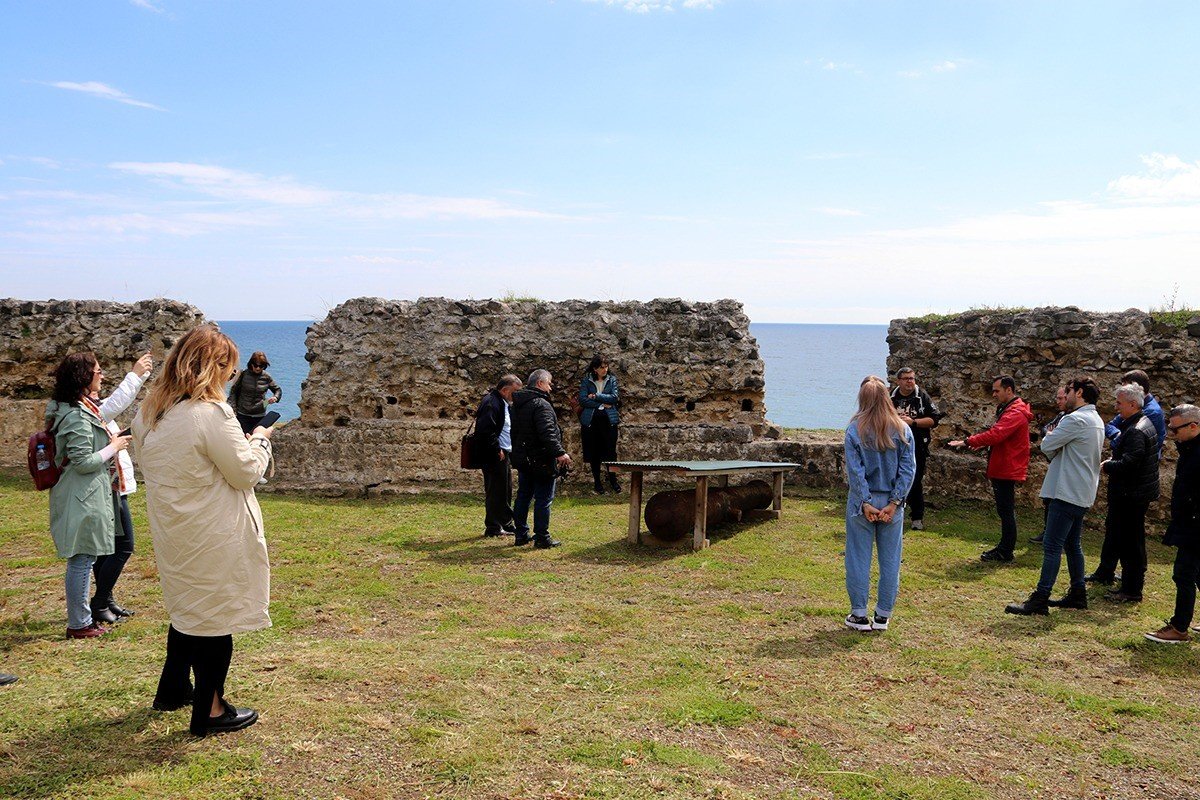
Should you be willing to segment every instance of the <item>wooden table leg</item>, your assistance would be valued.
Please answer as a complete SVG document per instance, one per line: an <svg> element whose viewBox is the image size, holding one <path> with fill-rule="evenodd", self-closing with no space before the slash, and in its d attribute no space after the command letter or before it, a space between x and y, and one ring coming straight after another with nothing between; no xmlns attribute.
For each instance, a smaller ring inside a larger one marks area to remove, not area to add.
<svg viewBox="0 0 1200 800"><path fill-rule="evenodd" d="M782 497L784 481L784 472L778 471L773 474L773 503L772 507L775 512L780 512L782 507Z"/></svg>
<svg viewBox="0 0 1200 800"><path fill-rule="evenodd" d="M632 544L638 544L640 539L641 511L641 501L643 477L643 473L638 471L630 473L630 504L629 511L627 541Z"/></svg>
<svg viewBox="0 0 1200 800"><path fill-rule="evenodd" d="M695 516L693 546L693 551L698 551L710 546L706 536L708 478L704 476L697 476L695 503Z"/></svg>

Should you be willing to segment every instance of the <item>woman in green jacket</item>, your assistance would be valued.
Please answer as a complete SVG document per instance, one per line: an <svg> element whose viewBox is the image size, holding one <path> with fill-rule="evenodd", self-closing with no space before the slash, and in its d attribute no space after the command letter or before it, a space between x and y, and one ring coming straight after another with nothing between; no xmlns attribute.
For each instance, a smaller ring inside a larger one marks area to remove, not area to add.
<svg viewBox="0 0 1200 800"><path fill-rule="evenodd" d="M89 600L89 587L92 567L97 557L114 553L115 508L119 507L120 474L116 469L115 455L128 447L130 437L109 434L98 408L88 396L100 390L103 374L93 353L75 353L67 356L55 371L55 390L46 411L47 428L55 437L56 463L64 470L50 493L50 527L59 557L67 559L65 586L68 623L66 632L67 638L91 638L105 634L106 630L93 620Z"/></svg>

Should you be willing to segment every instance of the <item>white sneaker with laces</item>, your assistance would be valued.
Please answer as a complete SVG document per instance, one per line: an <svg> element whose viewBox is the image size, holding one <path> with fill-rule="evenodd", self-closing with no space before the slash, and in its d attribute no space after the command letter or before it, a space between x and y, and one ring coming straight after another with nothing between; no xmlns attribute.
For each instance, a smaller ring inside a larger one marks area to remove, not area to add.
<svg viewBox="0 0 1200 800"><path fill-rule="evenodd" d="M922 519L913 519L911 527L914 530L924 530L925 528L924 524Z"/></svg>
<svg viewBox="0 0 1200 800"><path fill-rule="evenodd" d="M883 617L876 614L872 617L871 624L871 629L877 631L884 631L888 630L890 619L889 617Z"/></svg>

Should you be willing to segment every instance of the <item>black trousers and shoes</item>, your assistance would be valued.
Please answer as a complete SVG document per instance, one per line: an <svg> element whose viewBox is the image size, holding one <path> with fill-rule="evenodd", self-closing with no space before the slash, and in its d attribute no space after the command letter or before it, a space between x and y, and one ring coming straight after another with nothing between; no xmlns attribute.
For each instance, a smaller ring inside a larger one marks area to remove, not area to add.
<svg viewBox="0 0 1200 800"><path fill-rule="evenodd" d="M1176 586L1176 600L1174 614L1169 622L1177 631L1187 632L1193 620L1197 589L1200 584L1200 550L1192 547L1180 546L1177 551L1173 569L1173 580Z"/></svg>
<svg viewBox="0 0 1200 800"><path fill-rule="evenodd" d="M599 494L606 492L602 476L602 462L616 461L616 449L618 426L612 425L606 413L598 409L593 414L590 424L581 428L581 439L583 447L583 460L590 465L594 483L594 491ZM615 475L609 473L609 486L613 492L619 492L620 488Z"/></svg>
<svg viewBox="0 0 1200 800"><path fill-rule="evenodd" d="M181 633L172 626L168 629L167 652L153 706L160 710L172 710L184 707L190 701L192 711L189 729L193 735L199 736L236 730L249 726L257 720L257 712L250 709L237 709L224 701L224 689L233 649L232 636L195 636ZM210 716L215 695L225 707L224 713L217 717ZM194 690L190 678L193 673L195 678Z"/></svg>
<svg viewBox="0 0 1200 800"><path fill-rule="evenodd" d="M1001 540L993 552L1005 557L990 560L1011 561L1017 538L1017 525L1015 507L1015 489L1017 482L1012 480L991 479L996 509L1001 525Z"/></svg>
<svg viewBox="0 0 1200 800"><path fill-rule="evenodd" d="M96 621L110 624L125 616L131 616L132 612L118 606L113 599L113 592L115 585L134 550L134 538L132 521L127 498L113 491L114 516L117 523L115 534L115 548L113 554L98 556L93 566L93 573L95 581L95 592L90 603L92 616Z"/></svg>
<svg viewBox="0 0 1200 800"><path fill-rule="evenodd" d="M485 526L484 537L496 537L515 530L512 511L513 484L510 452L506 452L504 459L496 463L482 468L485 496Z"/></svg>
<svg viewBox="0 0 1200 800"><path fill-rule="evenodd" d="M911 522L923 521L925 506L923 487L923 479L929 454L929 443L918 438L915 443L915 449L916 469L911 488L905 502L907 507L906 514Z"/></svg>
<svg viewBox="0 0 1200 800"><path fill-rule="evenodd" d="M1091 576L1092 582L1109 584L1113 582L1118 562L1121 566L1121 593L1127 597L1140 599L1143 593L1147 559L1145 540L1145 520L1149 502L1110 496L1105 524L1105 532L1099 565Z"/></svg>

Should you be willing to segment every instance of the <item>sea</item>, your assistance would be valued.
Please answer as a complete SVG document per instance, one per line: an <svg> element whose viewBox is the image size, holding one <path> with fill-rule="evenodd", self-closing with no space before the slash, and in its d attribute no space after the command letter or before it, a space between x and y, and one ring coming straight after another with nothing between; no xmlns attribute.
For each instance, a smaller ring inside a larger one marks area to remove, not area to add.
<svg viewBox="0 0 1200 800"><path fill-rule="evenodd" d="M861 378L871 374L886 376L887 325L768 324L758 322L750 326L765 366L767 419L787 428L844 428L856 408L856 397ZM273 407L285 420L299 417L300 385L307 375L305 337L310 321L235 321L219 321L220 328L237 343L243 364L252 352L261 350L269 357L269 372L283 390L283 400Z"/></svg>

